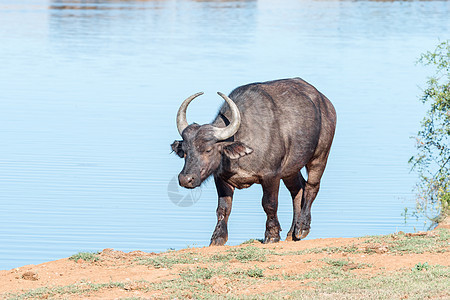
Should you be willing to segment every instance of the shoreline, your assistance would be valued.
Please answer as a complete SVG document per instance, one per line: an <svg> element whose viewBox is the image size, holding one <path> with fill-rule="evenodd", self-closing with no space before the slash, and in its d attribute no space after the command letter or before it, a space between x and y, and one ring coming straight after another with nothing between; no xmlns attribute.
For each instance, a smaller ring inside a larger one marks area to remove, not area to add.
<svg viewBox="0 0 450 300"><path fill-rule="evenodd" d="M137 250L127 253L107 248L98 253L79 253L73 256L37 265L29 265L0 272L0 299L78 299L82 298L101 299L208 298L246 298L250 297L265 298L315 298L330 297L335 298L406 297L413 299L428 296L440 298L450 296L450 263L448 259L450 231L445 225L432 231L413 233L400 232L382 236L371 236L356 238L329 238L290 242L284 241L273 244L262 244L258 241L252 240L236 246L190 248L159 253L148 253ZM408 281L412 284L399 284Z"/></svg>

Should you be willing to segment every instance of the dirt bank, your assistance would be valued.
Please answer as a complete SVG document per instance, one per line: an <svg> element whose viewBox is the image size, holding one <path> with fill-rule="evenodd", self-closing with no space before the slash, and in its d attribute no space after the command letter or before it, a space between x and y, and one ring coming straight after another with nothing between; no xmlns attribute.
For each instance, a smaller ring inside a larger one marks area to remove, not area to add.
<svg viewBox="0 0 450 300"><path fill-rule="evenodd" d="M392 235L357 238L331 238L263 245L258 241L251 241L239 246L192 248L156 254L137 251L128 253L106 249L99 253L80 253L72 257L37 265L31 265L0 272L0 299L87 299L220 298L234 297L251 298L285 298L352 299L395 298L399 299L450 298L450 261L448 257L450 229L441 228L430 232L407 234L400 232Z"/></svg>

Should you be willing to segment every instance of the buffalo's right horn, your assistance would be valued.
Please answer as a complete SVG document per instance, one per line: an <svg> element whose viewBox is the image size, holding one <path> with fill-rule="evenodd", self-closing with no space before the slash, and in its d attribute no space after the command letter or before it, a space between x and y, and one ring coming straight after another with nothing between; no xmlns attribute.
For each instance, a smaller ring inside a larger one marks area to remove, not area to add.
<svg viewBox="0 0 450 300"><path fill-rule="evenodd" d="M186 115L186 111L188 106L192 100L193 100L197 97L203 94L203 92L199 92L187 98L181 105L178 111L177 116L177 126L179 134L181 135L185 128L189 125L187 121Z"/></svg>

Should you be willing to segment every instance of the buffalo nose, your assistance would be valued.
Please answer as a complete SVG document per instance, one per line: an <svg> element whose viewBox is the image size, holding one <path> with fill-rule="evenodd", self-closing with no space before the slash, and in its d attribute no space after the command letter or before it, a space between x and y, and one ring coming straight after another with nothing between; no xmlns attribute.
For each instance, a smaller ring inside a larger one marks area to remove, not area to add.
<svg viewBox="0 0 450 300"><path fill-rule="evenodd" d="M181 174L180 173L178 177L179 181L179 184L184 187L192 187L195 180L195 176L191 174L185 174L187 175Z"/></svg>

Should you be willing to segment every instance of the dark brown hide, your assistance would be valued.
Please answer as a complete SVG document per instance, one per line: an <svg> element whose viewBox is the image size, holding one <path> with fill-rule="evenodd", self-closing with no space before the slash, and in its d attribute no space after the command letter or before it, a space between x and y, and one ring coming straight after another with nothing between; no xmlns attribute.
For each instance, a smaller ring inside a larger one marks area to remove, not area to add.
<svg viewBox="0 0 450 300"><path fill-rule="evenodd" d="M286 239L302 240L309 233L311 220L311 206L318 192L322 175L324 171L335 131L336 121L335 109L329 100L311 85L299 78L293 78L260 83L254 83L239 87L232 91L229 96L239 109L241 121L238 131L231 137L224 141L215 139L214 132L216 128L224 128L232 121L229 107L225 102L213 123L204 125L191 124L182 131L182 141L175 141L172 145L172 150L178 155L185 158L185 165L179 176L179 185L189 188L195 188L210 176L214 176L218 195L217 224L211 239L211 245L223 245L228 239L227 222L231 210L234 188L245 188L255 183L261 184L263 189L262 205L267 215L265 238L266 243L279 241L281 229L277 218L278 196L280 180L284 182L291 194L293 202L293 222ZM309 180L304 179L299 171L305 166Z"/></svg>

